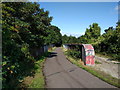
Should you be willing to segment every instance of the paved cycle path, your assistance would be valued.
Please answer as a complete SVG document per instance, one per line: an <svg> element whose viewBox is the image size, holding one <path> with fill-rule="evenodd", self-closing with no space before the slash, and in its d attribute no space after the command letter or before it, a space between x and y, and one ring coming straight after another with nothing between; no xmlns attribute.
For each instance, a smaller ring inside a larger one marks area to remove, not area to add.
<svg viewBox="0 0 120 90"><path fill-rule="evenodd" d="M43 69L46 80L46 88L115 88L115 87L101 80L84 70L75 65L68 61L63 53L61 48L55 48L57 49L53 52L51 54L46 60L44 65L44 69Z"/></svg>

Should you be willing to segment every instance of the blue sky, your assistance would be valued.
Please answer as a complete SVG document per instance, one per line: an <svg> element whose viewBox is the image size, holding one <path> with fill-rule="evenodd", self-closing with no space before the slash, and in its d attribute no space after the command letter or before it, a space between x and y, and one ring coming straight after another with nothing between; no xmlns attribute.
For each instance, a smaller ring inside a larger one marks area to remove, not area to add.
<svg viewBox="0 0 120 90"><path fill-rule="evenodd" d="M57 26L61 29L61 33L64 34L78 36L83 35L85 32L86 28L89 28L89 25L93 23L98 23L101 28L101 34L104 33L104 30L111 26L115 27L118 20L118 3L116 2L40 2L40 8L44 8L44 9L49 11L49 16L53 16L53 20L52 20L51 24Z"/></svg>

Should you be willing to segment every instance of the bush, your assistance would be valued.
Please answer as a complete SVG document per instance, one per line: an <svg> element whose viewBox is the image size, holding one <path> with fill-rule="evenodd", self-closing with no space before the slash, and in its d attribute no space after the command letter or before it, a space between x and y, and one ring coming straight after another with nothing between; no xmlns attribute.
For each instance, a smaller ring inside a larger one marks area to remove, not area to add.
<svg viewBox="0 0 120 90"><path fill-rule="evenodd" d="M72 57L76 59L80 59L81 57L81 52L77 50L68 50L67 53L67 55Z"/></svg>

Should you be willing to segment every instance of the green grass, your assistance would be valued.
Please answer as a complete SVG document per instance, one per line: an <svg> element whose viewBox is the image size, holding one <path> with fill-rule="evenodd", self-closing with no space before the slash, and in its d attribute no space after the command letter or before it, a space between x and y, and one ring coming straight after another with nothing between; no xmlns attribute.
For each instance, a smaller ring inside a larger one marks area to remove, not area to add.
<svg viewBox="0 0 120 90"><path fill-rule="evenodd" d="M51 48L47 51L51 52L55 50L57 48L55 47Z"/></svg>
<svg viewBox="0 0 120 90"><path fill-rule="evenodd" d="M42 59L36 62L36 68L35 72L36 72L34 77L31 83L28 88L44 88L45 84L44 78L42 70L43 64L45 60L45 58Z"/></svg>
<svg viewBox="0 0 120 90"><path fill-rule="evenodd" d="M47 53L45 53L41 58L40 56L40 60L39 58L35 63L34 71L35 71L34 77L29 77L25 78L25 83L23 83L27 85L24 85L28 87L26 88L45 88L45 78L42 71L43 71L43 67L46 57L47 55L48 57L48 54L56 49L56 47L52 47L54 48L49 49Z"/></svg>
<svg viewBox="0 0 120 90"><path fill-rule="evenodd" d="M110 55L107 55L103 53L95 53L96 55L101 57L113 59L114 58Z"/></svg>
<svg viewBox="0 0 120 90"><path fill-rule="evenodd" d="M110 59L114 61L116 61L120 62L120 60L116 58L115 54L106 54L102 52L98 52L100 53L96 53L97 56Z"/></svg>
<svg viewBox="0 0 120 90"><path fill-rule="evenodd" d="M46 56L50 53L48 52L43 55L44 56L38 57L40 58L36 60L35 65L33 68L34 72L35 73L31 76L29 76L25 77L23 81L20 85L21 88L44 88L45 86L45 81L44 76L42 71L45 59L46 59Z"/></svg>
<svg viewBox="0 0 120 90"><path fill-rule="evenodd" d="M117 87L120 87L120 84L118 83L120 80L120 79L115 78L108 74L102 71L97 70L94 68L89 66L85 66L81 60L74 59L71 57L66 55L67 52L64 51L64 48L63 50L65 54L67 59L72 63L85 70L93 75L106 82ZM98 63L98 62L97 61L97 63Z"/></svg>

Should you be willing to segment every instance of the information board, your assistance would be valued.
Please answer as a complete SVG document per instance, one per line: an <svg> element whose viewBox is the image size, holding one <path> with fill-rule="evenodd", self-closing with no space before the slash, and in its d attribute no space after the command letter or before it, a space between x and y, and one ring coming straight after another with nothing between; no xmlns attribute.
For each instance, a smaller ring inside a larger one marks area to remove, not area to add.
<svg viewBox="0 0 120 90"><path fill-rule="evenodd" d="M95 54L93 46L90 44L83 44L85 51L85 64L88 65L94 65L95 63Z"/></svg>

